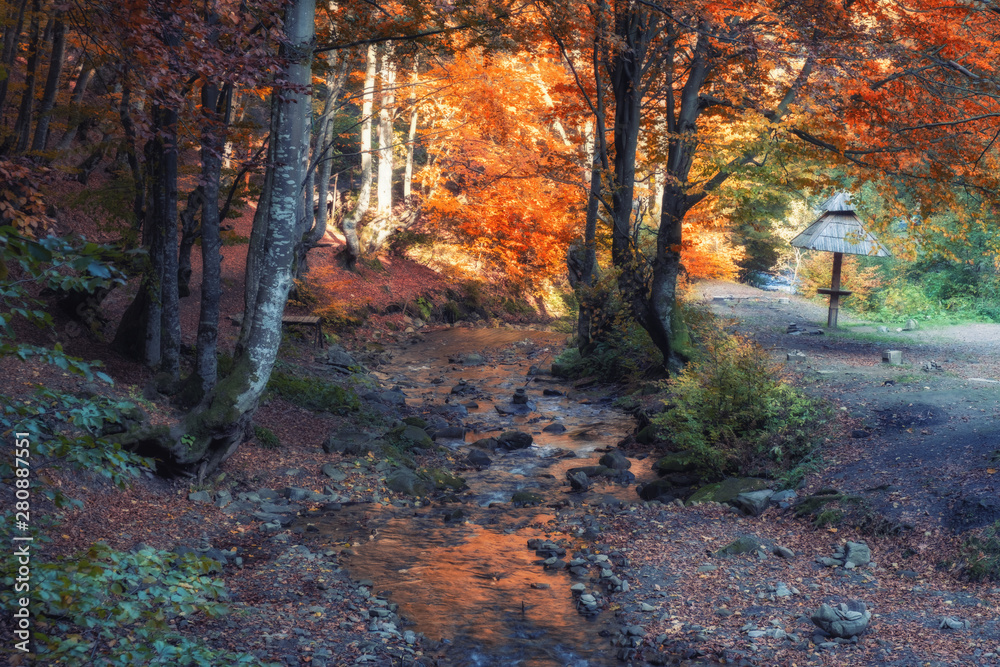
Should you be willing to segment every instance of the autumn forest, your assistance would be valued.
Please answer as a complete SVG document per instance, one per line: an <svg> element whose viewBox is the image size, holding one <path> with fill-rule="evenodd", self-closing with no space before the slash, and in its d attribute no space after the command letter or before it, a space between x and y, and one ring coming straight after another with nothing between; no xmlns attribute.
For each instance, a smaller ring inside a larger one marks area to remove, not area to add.
<svg viewBox="0 0 1000 667"><path fill-rule="evenodd" d="M173 551L169 542L89 535L87 507L104 504L139 536L157 521L177 524L176 545L198 542L179 519L205 493L221 518L230 500L268 516L212 525L242 555L290 527L249 471L343 465L347 473L269 484L314 494L314 508L366 503L413 508L470 488L451 472L488 466L429 443L450 428L491 455L520 448L512 438L543 412L521 389L500 415L528 420L480 424L469 367L500 367L499 352L474 351L457 329L522 330L532 374L552 372L552 397L600 388L637 421L635 434L614 432L628 458L658 460L647 478L612 459L557 475L573 493L636 482L645 507L684 506L698 490L736 478L769 479L767 489L801 489L820 466L816 448L830 428L867 433L846 407L840 416L766 359L768 343L699 304L704 285L785 283L809 299L830 291L830 254L801 252L789 244L831 194L846 191L888 257L849 255L843 265L847 312L859 322L1000 322L1000 143L1000 4L976 0L649 1L645 0L200 0L0 0L0 359L5 377L2 402L4 535L35 537L30 652L17 632L16 560L4 561L4 650L16 664L352 664L369 649L357 637L338 640L331 656L297 662L268 647L245 652L221 601L259 584L229 580L226 549ZM440 331L457 351L440 366L468 372L435 409L415 402L417 388L446 380L402 380L407 345L428 345ZM17 481L30 469L34 523L15 529ZM980 539L986 575L1000 576L999 523ZM399 644L398 664L433 664L398 631L375 628ZM134 526L118 509L124 498L147 508ZM394 487L402 469L429 488ZM675 655L651 632L641 645ZM611 421L595 415L576 436ZM191 632L196 617L217 630ZM115 612L96 613L111 597Z"/></svg>

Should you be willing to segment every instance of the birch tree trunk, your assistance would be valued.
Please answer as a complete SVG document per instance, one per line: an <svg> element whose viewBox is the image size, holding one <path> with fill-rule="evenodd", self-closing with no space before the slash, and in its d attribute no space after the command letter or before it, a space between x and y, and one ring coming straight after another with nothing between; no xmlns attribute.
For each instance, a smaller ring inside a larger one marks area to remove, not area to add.
<svg viewBox="0 0 1000 667"><path fill-rule="evenodd" d="M365 253L373 253L383 245L394 228L392 205L393 155L394 134L396 65L394 61L394 49L390 42L383 47L381 74L381 90L378 142L378 157L377 204L374 219L367 223L360 234L362 248Z"/></svg>
<svg viewBox="0 0 1000 667"><path fill-rule="evenodd" d="M360 145L362 176L361 188L356 208L342 220L341 228L346 240L346 263L349 268L353 269L361 254L357 228L367 211L370 204L372 179L371 140L375 80L377 60L375 44L368 45L366 60L366 73L363 96L361 136Z"/></svg>
<svg viewBox="0 0 1000 667"><path fill-rule="evenodd" d="M281 322L293 276L302 188L308 167L309 147L305 131L310 121L310 99L305 91L311 88L311 64L314 30L315 0L295 0L286 7L285 24L286 42L282 48L287 64L281 75L289 88L274 95L272 126L275 130L271 138L274 156L272 190L266 223L255 232L262 234L256 275L259 279L254 292L253 309L245 312L245 336L235 357L233 371L219 381L198 407L172 427L151 427L142 432L122 436L142 451L151 452L165 462L163 467L183 472L196 472L200 481L234 453L243 440L273 368L281 338Z"/></svg>
<svg viewBox="0 0 1000 667"><path fill-rule="evenodd" d="M413 72L409 98L410 108L410 120L407 138L406 159L403 182L403 199L408 203L412 193L411 189L412 185L415 143L418 120L418 111L416 103L416 90L419 79L419 53L414 58Z"/></svg>

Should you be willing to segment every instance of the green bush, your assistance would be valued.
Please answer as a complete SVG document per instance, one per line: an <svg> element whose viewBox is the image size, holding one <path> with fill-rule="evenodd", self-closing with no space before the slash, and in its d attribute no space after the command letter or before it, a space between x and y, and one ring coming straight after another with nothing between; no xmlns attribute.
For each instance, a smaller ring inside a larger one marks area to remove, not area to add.
<svg viewBox="0 0 1000 667"><path fill-rule="evenodd" d="M282 446L280 440L272 430L266 427L254 424L254 434L260 446L266 449L278 449Z"/></svg>
<svg viewBox="0 0 1000 667"><path fill-rule="evenodd" d="M979 535L973 535L966 539L962 547L961 552L966 564L966 574L974 581L988 580L1000 581L1000 521L984 529Z"/></svg>
<svg viewBox="0 0 1000 667"><path fill-rule="evenodd" d="M118 552L99 542L86 552L53 561L31 560L32 619L31 648L36 657L46 664L211 666L216 665L259 665L261 661L250 655L241 655L215 649L178 633L169 626L180 619L217 618L228 613L228 607L220 602L227 596L222 580L208 576L219 564L204 556L182 555L146 547L132 553ZM3 560L4 590L12 596L18 566L17 557L7 556ZM13 610L15 606L13 599L4 599L4 609ZM5 517L4 527L14 522Z"/></svg>
<svg viewBox="0 0 1000 667"><path fill-rule="evenodd" d="M670 408L652 419L661 439L669 442L676 451L690 451L703 473L711 475L748 474L774 476L791 469L812 451L820 425L826 420L824 406L783 381L781 371L759 346L741 337L716 333L707 335L698 358L690 363L677 377L667 382L668 397L663 401Z"/></svg>
<svg viewBox="0 0 1000 667"><path fill-rule="evenodd" d="M339 415L360 410L360 402L355 392L312 376L295 376L275 369L272 373L267 388L295 405L314 411L323 411Z"/></svg>
<svg viewBox="0 0 1000 667"><path fill-rule="evenodd" d="M561 353L552 364L560 374L573 378L593 377L599 381L608 383L637 381L653 370L659 370L662 355L653 344L648 335L639 325L631 321L626 321L621 324L617 336L604 336L596 345L592 353L582 357L578 348L568 348Z"/></svg>

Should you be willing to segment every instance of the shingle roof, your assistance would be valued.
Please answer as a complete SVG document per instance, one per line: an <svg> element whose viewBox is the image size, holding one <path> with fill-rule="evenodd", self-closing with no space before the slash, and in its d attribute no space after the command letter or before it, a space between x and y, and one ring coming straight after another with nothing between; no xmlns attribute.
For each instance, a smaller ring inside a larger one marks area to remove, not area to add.
<svg viewBox="0 0 1000 667"><path fill-rule="evenodd" d="M889 256L888 252L875 236L866 230L854 212L849 193L837 193L820 207L825 212L804 231L791 240L791 245L805 249L882 257Z"/></svg>

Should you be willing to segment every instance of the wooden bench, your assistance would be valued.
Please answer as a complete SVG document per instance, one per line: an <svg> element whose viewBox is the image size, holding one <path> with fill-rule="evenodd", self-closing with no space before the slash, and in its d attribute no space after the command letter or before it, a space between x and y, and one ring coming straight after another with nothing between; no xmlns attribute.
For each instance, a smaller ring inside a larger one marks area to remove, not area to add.
<svg viewBox="0 0 1000 667"><path fill-rule="evenodd" d="M324 341L322 329L322 321L319 316L311 315L284 315L282 318L282 325L297 325L310 326L315 328L315 335L314 337L315 345L319 347L324 347ZM229 317L236 326L242 325L244 313L239 313Z"/></svg>

